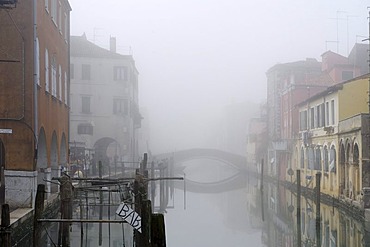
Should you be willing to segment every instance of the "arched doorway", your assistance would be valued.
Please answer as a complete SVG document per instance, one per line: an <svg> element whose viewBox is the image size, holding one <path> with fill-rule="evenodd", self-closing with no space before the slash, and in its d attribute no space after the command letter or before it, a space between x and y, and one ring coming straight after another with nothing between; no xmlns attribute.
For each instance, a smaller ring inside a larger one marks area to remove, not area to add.
<svg viewBox="0 0 370 247"><path fill-rule="evenodd" d="M94 145L95 156L94 158L97 162L101 161L103 165L103 170L105 173L109 172L110 164L115 162L113 161L122 154L121 153L121 147L119 143L114 139L112 138L106 137L98 140Z"/></svg>
<svg viewBox="0 0 370 247"><path fill-rule="evenodd" d="M51 172L51 176L50 180L53 177L58 177L59 173L58 164L58 155L57 136L55 131L54 131L52 136L51 145L50 158ZM58 187L56 184L52 183L51 186L51 192L58 192Z"/></svg>
<svg viewBox="0 0 370 247"><path fill-rule="evenodd" d="M59 165L65 167L67 163L68 160L67 155L68 157L67 151L67 147L66 149L67 144L66 143L66 138L64 133L62 136L60 147L60 158Z"/></svg>
<svg viewBox="0 0 370 247"><path fill-rule="evenodd" d="M5 148L3 143L1 139L0 140L0 205L4 204L5 202L5 177L4 173L5 167Z"/></svg>
<svg viewBox="0 0 370 247"><path fill-rule="evenodd" d="M41 128L39 135L38 141L37 156L37 164L36 169L38 173L38 177L37 180L38 184L45 184L44 178L45 179L47 179L47 175L48 171L47 172L48 165L47 156L46 137L45 132L43 128ZM47 191L50 191L50 187L47 183L46 185L47 187Z"/></svg>

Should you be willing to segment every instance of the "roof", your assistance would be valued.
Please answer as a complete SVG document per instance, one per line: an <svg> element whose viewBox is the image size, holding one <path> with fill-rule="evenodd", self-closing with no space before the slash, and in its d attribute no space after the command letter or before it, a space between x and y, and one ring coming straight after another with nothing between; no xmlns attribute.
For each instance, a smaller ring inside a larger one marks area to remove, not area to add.
<svg viewBox="0 0 370 247"><path fill-rule="evenodd" d="M294 68L294 69L301 68L317 68L321 69L321 62L318 61L314 58L306 58L306 60L296 61L295 62L283 63L281 64L279 63L270 68L266 73L270 73L275 70L288 70Z"/></svg>
<svg viewBox="0 0 370 247"><path fill-rule="evenodd" d="M325 95L327 95L333 92L335 92L343 88L343 85L351 82L359 80L364 79L370 78L370 73L364 75L362 75L358 77L345 81L341 83L338 83L334 85L329 87L325 90L317 94L316 94L309 98L297 104L297 106L301 106L307 103L320 98Z"/></svg>
<svg viewBox="0 0 370 247"><path fill-rule="evenodd" d="M122 55L100 47L89 41L87 39L85 34L81 35L83 36L71 36L70 39L70 55L73 57L80 57L101 58L122 59L133 59L131 55Z"/></svg>

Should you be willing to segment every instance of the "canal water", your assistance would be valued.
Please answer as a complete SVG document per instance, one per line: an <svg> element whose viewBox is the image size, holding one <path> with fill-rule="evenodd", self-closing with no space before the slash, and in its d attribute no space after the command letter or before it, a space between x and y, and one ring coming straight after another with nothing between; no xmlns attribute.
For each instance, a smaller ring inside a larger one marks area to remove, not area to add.
<svg viewBox="0 0 370 247"><path fill-rule="evenodd" d="M175 183L174 189L165 190L171 194L165 213L167 247L223 247L227 246L238 247L247 246L260 247L307 247L311 246L334 247L361 247L370 246L369 234L364 223L339 210L331 205L321 204L319 221L316 217L317 208L315 202L302 196L300 203L300 210L297 209L297 194L280 185L265 183L262 191L260 180L253 175L242 173L232 166L212 160L199 159L184 163L177 172L176 176L184 176L187 181ZM103 235L99 236L99 225L74 223L71 227L71 246L86 246L90 247L101 246L116 247L120 246L133 247L132 236L132 228L127 224L103 224L101 230ZM104 207L103 218L114 220L120 219L115 214L116 205L111 202L119 202L120 198L101 197L97 194L90 194L88 212L82 207L76 207L73 213L73 218L84 217L83 214L89 215L89 219L98 219L100 214L97 205L101 204L100 197L106 202L110 202L110 207ZM44 236L44 246L55 246L58 241L58 226L54 224L44 228L48 230ZM158 193L155 201L158 203Z"/></svg>
<svg viewBox="0 0 370 247"><path fill-rule="evenodd" d="M354 219L330 205L321 204L320 213L320 220L316 221L316 205L313 201L303 197L301 198L300 221L300 227L297 217L297 195L283 187L272 184L264 184L262 194L259 180L246 174L240 188L234 188L230 187L230 191L223 192L201 193L194 191L186 191L185 196L183 189L179 188L175 190L173 201L174 209L168 209L166 216L167 238L168 246L175 247L200 246L210 246L217 247L232 246L236 247L243 246L283 246L287 247L306 246L341 247L354 246L370 246L369 235L365 227L365 223ZM204 185L224 180L225 176L231 176L236 172L234 168L223 164L217 164L213 161L200 160L185 164L186 179L198 182L200 192L201 188L200 182L204 181Z"/></svg>

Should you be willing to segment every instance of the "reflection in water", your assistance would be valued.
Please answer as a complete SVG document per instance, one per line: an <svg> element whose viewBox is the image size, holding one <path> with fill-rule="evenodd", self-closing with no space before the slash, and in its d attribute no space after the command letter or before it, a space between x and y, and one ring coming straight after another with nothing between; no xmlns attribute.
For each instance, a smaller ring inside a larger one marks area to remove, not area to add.
<svg viewBox="0 0 370 247"><path fill-rule="evenodd" d="M301 227L297 227L297 198L295 193L285 189L284 187L270 184L266 184L267 192L265 196L267 205L263 205L267 216L263 226L263 241L266 246L321 246L325 247L364 246L369 246L370 243L367 240L369 234L365 231L364 222L357 221L332 206L321 203L320 213L320 220L316 222L316 206L315 202L302 196L301 201ZM298 243L298 234L301 233L301 244Z"/></svg>
<svg viewBox="0 0 370 247"><path fill-rule="evenodd" d="M364 223L357 221L329 205L321 204L321 219L316 223L316 206L314 201L301 197L301 227L297 228L297 194L275 184L265 184L263 197L261 198L259 181L251 176L245 175L245 185L243 189L220 193L206 194L187 192L187 203L186 210L183 210L182 191L176 189L175 194L176 200L174 209L169 209L166 217L168 246L182 247L187 246L284 246L288 247L305 246L314 246L333 247L356 246L361 247L370 246L369 235L365 230ZM298 233L301 233L301 244L298 243ZM262 213L264 213L264 219L262 222ZM202 179L200 175L198 179Z"/></svg>
<svg viewBox="0 0 370 247"><path fill-rule="evenodd" d="M185 167L184 171L186 174L187 179L195 182L204 183L212 183L218 181L223 180L235 175L238 171L237 169L229 165L216 160L211 161L211 163L209 159L197 159L193 160L186 161L181 165Z"/></svg>

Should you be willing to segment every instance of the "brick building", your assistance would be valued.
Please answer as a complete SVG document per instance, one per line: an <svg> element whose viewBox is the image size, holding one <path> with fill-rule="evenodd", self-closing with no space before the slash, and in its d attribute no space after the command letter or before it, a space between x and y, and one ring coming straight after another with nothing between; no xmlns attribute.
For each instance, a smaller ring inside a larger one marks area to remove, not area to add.
<svg viewBox="0 0 370 247"><path fill-rule="evenodd" d="M5 200L11 207L32 207L35 191L38 183L45 183L44 179L50 179L58 174L61 166L66 164L68 159L69 121L69 18L71 9L68 0L30 0L28 1L19 1L14 5L0 8L0 22L2 26L0 32L0 129L5 129L0 135L0 155L1 177L5 182L6 187L2 186L1 202ZM48 192L56 192L58 188L46 182Z"/></svg>

